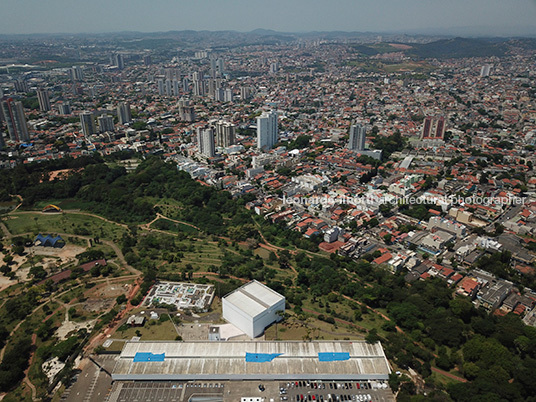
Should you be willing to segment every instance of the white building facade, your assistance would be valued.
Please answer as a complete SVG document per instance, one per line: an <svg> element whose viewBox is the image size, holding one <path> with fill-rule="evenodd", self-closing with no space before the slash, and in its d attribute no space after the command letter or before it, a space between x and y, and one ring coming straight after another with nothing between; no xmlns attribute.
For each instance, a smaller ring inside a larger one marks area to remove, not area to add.
<svg viewBox="0 0 536 402"><path fill-rule="evenodd" d="M285 310L285 297L257 281L252 281L239 288L225 296L222 301L223 318L241 330L253 339L263 334L265 328L273 323L282 319L281 315Z"/></svg>

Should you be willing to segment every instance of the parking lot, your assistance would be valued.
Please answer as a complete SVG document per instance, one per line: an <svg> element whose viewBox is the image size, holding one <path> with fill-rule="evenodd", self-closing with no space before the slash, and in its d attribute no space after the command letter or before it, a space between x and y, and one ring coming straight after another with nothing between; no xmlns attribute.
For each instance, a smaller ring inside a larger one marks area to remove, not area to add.
<svg viewBox="0 0 536 402"><path fill-rule="evenodd" d="M305 401L332 402L342 402L346 401L363 402L377 402L394 401L393 395L385 382L370 382L366 381L354 382L305 381L279 383L280 397L280 401L299 402Z"/></svg>
<svg viewBox="0 0 536 402"><path fill-rule="evenodd" d="M191 400L208 402L225 401L238 401L242 398L260 398L267 402L271 401L278 402L284 401L301 402L341 402L345 401L362 402L391 402L395 400L393 395L385 382L340 382L318 381L302 381L286 382L264 381L192 382L162 381L119 381L114 383L108 402L186 402Z"/></svg>
<svg viewBox="0 0 536 402"><path fill-rule="evenodd" d="M193 396L208 396L217 397L214 399L221 399L224 391L224 384L220 383L202 383L198 382L190 383L166 381L141 381L139 382L116 382L114 385L108 401L113 402L157 402L161 401L172 402L188 401Z"/></svg>

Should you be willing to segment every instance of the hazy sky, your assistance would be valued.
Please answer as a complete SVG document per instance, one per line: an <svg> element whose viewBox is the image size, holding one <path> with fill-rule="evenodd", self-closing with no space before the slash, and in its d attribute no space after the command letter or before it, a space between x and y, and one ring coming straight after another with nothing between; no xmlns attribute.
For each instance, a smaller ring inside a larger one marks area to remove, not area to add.
<svg viewBox="0 0 536 402"><path fill-rule="evenodd" d="M322 30L366 31L379 32L391 31L412 32L423 30L441 30L448 29L455 34L513 35L526 34L536 35L536 0L308 0L114 0L0 0L0 33L112 32L117 31L161 31L191 29L196 30L228 30L247 31L260 28L291 32Z"/></svg>

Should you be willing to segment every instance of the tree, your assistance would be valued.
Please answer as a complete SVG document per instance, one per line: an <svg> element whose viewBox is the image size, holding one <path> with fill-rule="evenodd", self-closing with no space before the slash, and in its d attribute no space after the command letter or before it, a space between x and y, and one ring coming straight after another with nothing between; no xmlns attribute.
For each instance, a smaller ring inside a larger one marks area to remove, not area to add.
<svg viewBox="0 0 536 402"><path fill-rule="evenodd" d="M30 268L29 273L31 275L36 279L41 279L45 278L47 274L43 267L41 266L35 266Z"/></svg>
<svg viewBox="0 0 536 402"><path fill-rule="evenodd" d="M126 302L127 300L126 296L123 294L119 295L116 299L116 303L118 304L122 304Z"/></svg>
<svg viewBox="0 0 536 402"><path fill-rule="evenodd" d="M365 338L366 342L370 344L373 344L379 341L380 339L380 338L377 333L377 329L373 328L368 333Z"/></svg>

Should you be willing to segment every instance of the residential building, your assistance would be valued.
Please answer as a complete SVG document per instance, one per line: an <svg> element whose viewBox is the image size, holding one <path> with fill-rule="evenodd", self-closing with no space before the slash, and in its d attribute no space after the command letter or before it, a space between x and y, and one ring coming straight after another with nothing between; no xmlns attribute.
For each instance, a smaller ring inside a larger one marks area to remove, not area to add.
<svg viewBox="0 0 536 402"><path fill-rule="evenodd" d="M100 133L111 132L115 131L114 130L114 121L112 116L108 115L102 115L98 117L98 119L99 129Z"/></svg>
<svg viewBox="0 0 536 402"><path fill-rule="evenodd" d="M132 121L130 106L131 105L127 102L120 102L117 107L117 115L119 124L123 125L128 123Z"/></svg>
<svg viewBox="0 0 536 402"><path fill-rule="evenodd" d="M269 112L263 112L257 119L257 147L262 150L271 150L278 140L278 117L276 111L271 111Z"/></svg>
<svg viewBox="0 0 536 402"><path fill-rule="evenodd" d="M215 155L214 132L213 128L207 127L199 128L197 129L197 133L198 149L199 153L207 157L212 157Z"/></svg>
<svg viewBox="0 0 536 402"><path fill-rule="evenodd" d="M96 133L96 131L93 113L88 111L87 111L80 114L80 122L82 129L82 131L85 137L88 137Z"/></svg>
<svg viewBox="0 0 536 402"><path fill-rule="evenodd" d="M40 110L43 112L49 111L51 110L51 106L48 91L45 89L38 89L37 92L38 101Z"/></svg>
<svg viewBox="0 0 536 402"><path fill-rule="evenodd" d="M227 148L235 143L235 133L236 127L233 123L222 121L216 122L216 146L221 147Z"/></svg>
<svg viewBox="0 0 536 402"><path fill-rule="evenodd" d="M2 110L7 126L9 135L12 141L19 142L29 142L29 135L28 128L22 102L13 100L12 98L9 98L1 102Z"/></svg>
<svg viewBox="0 0 536 402"><path fill-rule="evenodd" d="M365 150L366 130L365 126L356 123L351 125L350 130L350 134L348 146L349 149L355 151L361 151Z"/></svg>

